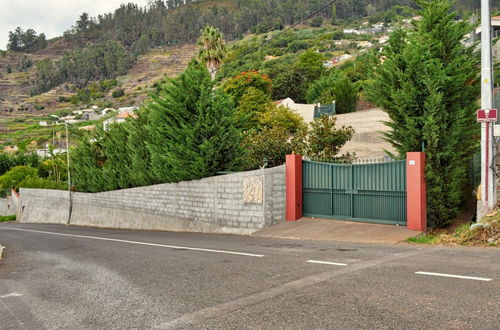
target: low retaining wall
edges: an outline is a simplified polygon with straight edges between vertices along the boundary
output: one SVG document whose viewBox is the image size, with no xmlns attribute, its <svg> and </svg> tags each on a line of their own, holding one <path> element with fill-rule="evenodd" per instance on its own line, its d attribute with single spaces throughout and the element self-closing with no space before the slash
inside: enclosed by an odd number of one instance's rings
<svg viewBox="0 0 500 330">
<path fill-rule="evenodd" d="M 111 228 L 152 230 L 185 231 L 244 234 L 250 234 L 270 225 L 285 221 L 285 166 L 273 168 L 206 178 L 201 180 L 151 186 L 92 194 L 88 193 L 72 193 L 73 204 L 71 219 L 71 225 Z M 42 223 L 63 224 L 67 223 L 69 214 L 69 203 L 68 192 L 62 191 L 34 189 L 21 189 L 21 203 L 19 221 L 23 223 Z"/>
<path fill-rule="evenodd" d="M 7 216 L 16 215 L 17 211 L 16 207 L 11 197 L 7 197 L 9 198 L 0 198 L 0 216 Z"/>
</svg>

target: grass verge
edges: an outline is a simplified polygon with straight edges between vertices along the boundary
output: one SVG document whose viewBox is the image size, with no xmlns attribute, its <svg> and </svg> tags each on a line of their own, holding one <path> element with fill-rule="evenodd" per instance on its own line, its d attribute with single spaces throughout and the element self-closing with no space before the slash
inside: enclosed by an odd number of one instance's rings
<svg viewBox="0 0 500 330">
<path fill-rule="evenodd" d="M 483 246 L 500 247 L 500 211 L 491 217 L 484 217 L 481 221 L 476 224 L 467 223 L 463 224 L 456 228 L 454 232 L 450 234 L 436 231 L 425 233 L 416 237 L 407 238 L 408 243 L 444 245 L 455 246 Z"/>
<path fill-rule="evenodd" d="M 0 216 L 0 223 L 3 222 L 11 221 L 15 221 L 16 219 L 16 215 L 13 215 L 9 216 Z"/>
</svg>

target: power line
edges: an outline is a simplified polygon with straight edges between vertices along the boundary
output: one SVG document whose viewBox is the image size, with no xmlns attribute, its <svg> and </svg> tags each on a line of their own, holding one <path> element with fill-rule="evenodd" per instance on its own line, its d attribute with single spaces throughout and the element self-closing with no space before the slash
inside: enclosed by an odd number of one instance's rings
<svg viewBox="0 0 500 330">
<path fill-rule="evenodd" d="M 262 43 L 239 56 L 234 59 L 224 63 L 215 69 L 212 70 L 211 73 L 215 73 L 214 72 L 231 63 L 237 61 L 255 51 L 267 43 L 273 40 L 282 35 L 288 31 L 294 28 L 303 22 L 314 16 L 323 10 L 337 2 L 337 0 L 333 0 L 323 6 L 310 14 L 304 18 L 302 18 L 297 22 L 293 24 L 279 33 L 270 38 L 263 41 Z"/>
</svg>

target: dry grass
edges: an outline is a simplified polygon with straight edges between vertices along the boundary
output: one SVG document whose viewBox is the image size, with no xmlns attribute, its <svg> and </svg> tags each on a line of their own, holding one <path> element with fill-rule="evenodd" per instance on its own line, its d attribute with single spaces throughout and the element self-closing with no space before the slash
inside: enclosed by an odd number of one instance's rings
<svg viewBox="0 0 500 330">
<path fill-rule="evenodd" d="M 452 246 L 483 246 L 500 247 L 500 213 L 497 212 L 493 217 L 484 217 L 478 224 L 471 228 L 471 223 L 464 223 L 456 228 L 453 233 L 449 234 L 441 232 L 431 232 L 408 240 L 408 242 L 414 243 L 443 245 Z"/>
</svg>

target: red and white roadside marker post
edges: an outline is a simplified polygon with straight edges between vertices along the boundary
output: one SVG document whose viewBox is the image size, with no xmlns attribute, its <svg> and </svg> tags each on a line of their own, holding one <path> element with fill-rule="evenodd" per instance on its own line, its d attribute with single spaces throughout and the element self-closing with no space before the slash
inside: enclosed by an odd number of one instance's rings
<svg viewBox="0 0 500 330">
<path fill-rule="evenodd" d="M 482 192 L 481 196 L 483 203 L 485 213 L 494 208 L 496 203 L 495 198 L 495 178 L 492 172 L 491 165 L 493 165 L 493 158 L 494 154 L 493 150 L 492 139 L 493 133 L 492 128 L 497 119 L 497 109 L 479 109 L 477 112 L 477 122 L 482 123 L 482 132 L 484 129 L 484 142 L 482 138 L 482 156 L 482 173 L 481 178 L 482 186 L 481 184 Z"/>
</svg>

